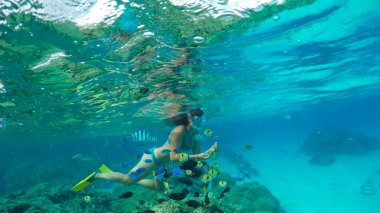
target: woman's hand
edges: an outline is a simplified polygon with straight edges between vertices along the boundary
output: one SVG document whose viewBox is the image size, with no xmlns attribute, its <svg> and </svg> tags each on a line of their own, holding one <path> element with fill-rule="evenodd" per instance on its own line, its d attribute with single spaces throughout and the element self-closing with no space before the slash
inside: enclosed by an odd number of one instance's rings
<svg viewBox="0 0 380 213">
<path fill-rule="evenodd" d="M 205 160 L 209 158 L 209 154 L 207 153 L 199 153 L 201 154 L 197 154 L 196 157 L 196 158 L 200 159 Z"/>
<path fill-rule="evenodd" d="M 206 151 L 207 153 L 211 151 L 217 151 L 218 147 L 218 142 L 216 142 L 212 145 L 214 146 L 211 146 L 209 150 Z"/>
</svg>

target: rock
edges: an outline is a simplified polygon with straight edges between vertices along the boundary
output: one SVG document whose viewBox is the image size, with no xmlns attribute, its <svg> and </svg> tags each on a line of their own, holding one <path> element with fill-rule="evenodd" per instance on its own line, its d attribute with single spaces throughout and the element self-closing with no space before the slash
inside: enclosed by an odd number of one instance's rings
<svg viewBox="0 0 380 213">
<path fill-rule="evenodd" d="M 312 165 L 324 166 L 331 165 L 334 163 L 335 163 L 336 159 L 334 155 L 324 154 L 326 155 L 321 154 L 320 155 L 316 155 L 309 159 L 309 163 Z"/>
<path fill-rule="evenodd" d="M 336 161 L 335 156 L 340 155 L 350 155 L 354 156 L 367 154 L 370 151 L 376 150 L 380 149 L 380 144 L 379 140 L 375 137 L 369 137 L 362 133 L 358 133 L 341 129 L 336 127 L 330 127 L 309 134 L 301 146 L 300 151 L 313 157 L 308 162 L 313 165 L 325 166 L 333 164 Z"/>
</svg>

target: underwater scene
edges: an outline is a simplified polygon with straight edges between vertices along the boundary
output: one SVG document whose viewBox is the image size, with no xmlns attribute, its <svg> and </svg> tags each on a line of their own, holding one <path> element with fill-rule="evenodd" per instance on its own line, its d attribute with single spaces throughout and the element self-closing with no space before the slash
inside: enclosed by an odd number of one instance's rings
<svg viewBox="0 0 380 213">
<path fill-rule="evenodd" d="M 61 212 L 170 213 L 204 212 L 279 213 L 380 213 L 380 2 L 374 0 L 128 0 L 0 0 L 0 212 L 11 213 Z"/>
</svg>

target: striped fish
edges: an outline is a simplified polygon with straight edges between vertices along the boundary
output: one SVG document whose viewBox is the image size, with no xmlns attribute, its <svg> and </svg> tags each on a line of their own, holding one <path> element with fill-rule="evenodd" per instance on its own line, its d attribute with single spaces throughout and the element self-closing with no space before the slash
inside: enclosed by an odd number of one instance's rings
<svg viewBox="0 0 380 213">
<path fill-rule="evenodd" d="M 158 140 L 158 138 L 156 136 L 150 135 L 150 133 L 144 129 L 140 130 L 138 130 L 132 134 L 127 134 L 128 138 L 129 139 L 135 142 L 157 142 Z"/>
<path fill-rule="evenodd" d="M 206 137 L 203 133 L 199 133 L 195 135 L 194 138 L 197 142 L 200 142 L 206 139 Z"/>
</svg>

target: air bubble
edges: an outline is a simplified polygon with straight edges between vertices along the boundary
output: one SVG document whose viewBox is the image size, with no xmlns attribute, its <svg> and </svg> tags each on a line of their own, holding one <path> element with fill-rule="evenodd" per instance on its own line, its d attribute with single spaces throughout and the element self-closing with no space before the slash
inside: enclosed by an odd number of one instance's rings
<svg viewBox="0 0 380 213">
<path fill-rule="evenodd" d="M 277 15 L 276 15 L 271 18 L 275 21 L 279 20 L 280 17 Z"/>
<path fill-rule="evenodd" d="M 195 36 L 193 39 L 194 43 L 201 44 L 199 43 L 204 43 L 205 42 L 205 38 L 201 36 Z"/>
<path fill-rule="evenodd" d="M 155 34 L 152 32 L 144 32 L 143 35 L 148 38 L 153 37 Z"/>
</svg>

